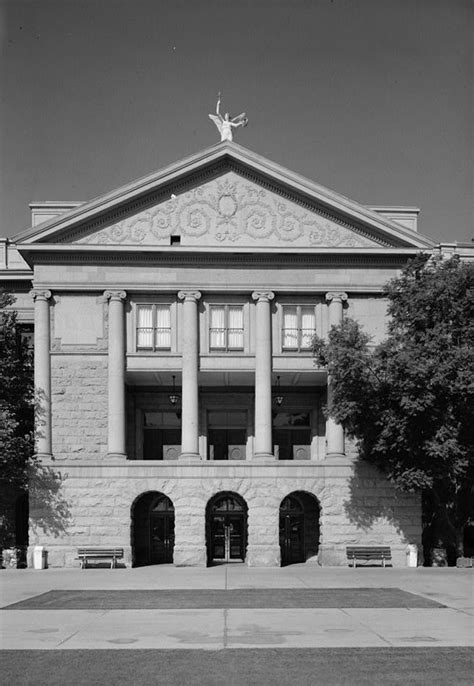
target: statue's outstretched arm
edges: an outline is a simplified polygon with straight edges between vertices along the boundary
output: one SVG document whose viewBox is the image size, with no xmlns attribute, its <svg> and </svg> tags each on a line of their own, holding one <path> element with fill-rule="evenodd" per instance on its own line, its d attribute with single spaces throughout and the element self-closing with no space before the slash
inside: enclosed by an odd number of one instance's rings
<svg viewBox="0 0 474 686">
<path fill-rule="evenodd" d="M 219 91 L 216 107 L 216 114 L 220 117 L 221 117 L 220 112 L 220 93 Z"/>
<path fill-rule="evenodd" d="M 245 112 L 244 112 L 239 115 L 235 117 L 231 120 L 230 125 L 236 127 L 241 126 L 245 127 L 248 123 L 248 119 Z"/>
</svg>

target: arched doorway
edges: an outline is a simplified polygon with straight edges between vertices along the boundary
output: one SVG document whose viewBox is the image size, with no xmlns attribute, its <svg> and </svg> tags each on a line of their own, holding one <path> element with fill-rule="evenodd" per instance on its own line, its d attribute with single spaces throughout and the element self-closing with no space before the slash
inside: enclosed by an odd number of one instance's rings
<svg viewBox="0 0 474 686">
<path fill-rule="evenodd" d="M 317 499 L 309 493 L 303 492 L 294 492 L 285 497 L 281 503 L 279 514 L 279 534 L 282 566 L 305 562 L 310 558 L 317 555 L 319 547 L 319 505 Z"/>
<path fill-rule="evenodd" d="M 243 562 L 245 559 L 247 543 L 247 506 L 243 498 L 236 493 L 228 492 L 221 492 L 212 498 L 209 502 L 206 509 L 206 532 L 208 564 L 216 564 L 230 562 Z"/>
<path fill-rule="evenodd" d="M 161 493 L 155 492 L 148 492 L 139 497 L 132 507 L 132 543 L 134 566 L 173 563 L 174 535 L 174 528 L 175 520 L 173 503 L 168 497 Z"/>
</svg>

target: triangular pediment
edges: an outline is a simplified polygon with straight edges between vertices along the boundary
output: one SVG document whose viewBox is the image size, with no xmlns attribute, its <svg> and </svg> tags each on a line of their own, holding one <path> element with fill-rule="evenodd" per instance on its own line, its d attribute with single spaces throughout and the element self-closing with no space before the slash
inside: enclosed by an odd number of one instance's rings
<svg viewBox="0 0 474 686">
<path fill-rule="evenodd" d="M 428 239 L 402 227 L 364 207 L 292 173 L 232 143 L 223 143 L 148 177 L 82 205 L 59 217 L 17 237 L 20 244 L 63 244 L 87 246 L 127 246 L 132 250 L 141 246 L 160 248 L 176 244 L 186 247 L 232 247 L 268 249 L 355 248 L 360 249 L 430 247 L 434 244 Z"/>
<path fill-rule="evenodd" d="M 244 178 L 234 171 L 228 171 L 221 176 L 196 187 L 174 194 L 168 199 L 93 233 L 79 238 L 78 243 L 117 245 L 170 245 L 170 241 L 177 238 L 182 246 L 194 246 L 209 247 L 232 245 L 245 247 L 310 246 L 345 247 L 374 247 L 383 244 L 364 233 L 311 208 L 248 179 Z"/>
</svg>

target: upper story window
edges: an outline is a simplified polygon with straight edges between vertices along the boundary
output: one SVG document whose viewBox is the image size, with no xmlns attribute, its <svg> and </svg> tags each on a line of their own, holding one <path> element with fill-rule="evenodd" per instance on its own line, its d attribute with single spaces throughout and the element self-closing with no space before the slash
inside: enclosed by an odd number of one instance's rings
<svg viewBox="0 0 474 686">
<path fill-rule="evenodd" d="M 164 304 L 137 305 L 137 350 L 171 350 L 171 316 L 170 305 Z"/>
<path fill-rule="evenodd" d="M 17 324 L 17 332 L 21 340 L 25 345 L 29 353 L 32 353 L 34 349 L 34 329 L 32 324 Z"/>
<path fill-rule="evenodd" d="M 209 312 L 209 346 L 211 350 L 244 350 L 244 314 L 242 305 L 211 305 Z"/>
<path fill-rule="evenodd" d="M 314 306 L 298 306 L 283 306 L 282 311 L 282 350 L 305 351 L 309 351 L 312 347 L 312 339 L 316 332 L 316 319 Z"/>
</svg>

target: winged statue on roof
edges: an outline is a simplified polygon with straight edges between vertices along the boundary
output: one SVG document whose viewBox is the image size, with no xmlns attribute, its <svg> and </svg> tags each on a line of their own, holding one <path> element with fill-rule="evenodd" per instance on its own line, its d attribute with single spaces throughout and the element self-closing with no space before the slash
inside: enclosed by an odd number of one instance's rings
<svg viewBox="0 0 474 686">
<path fill-rule="evenodd" d="M 221 136 L 221 141 L 233 141 L 232 128 L 243 127 L 247 126 L 248 122 L 248 119 L 245 112 L 242 113 L 231 119 L 229 113 L 225 113 L 224 117 L 220 113 L 220 104 L 221 100 L 219 91 L 216 108 L 216 114 L 209 114 L 210 119 L 214 122 Z"/>
</svg>

